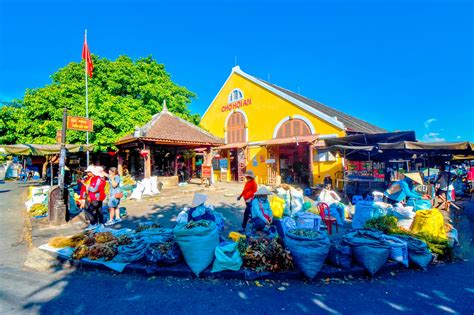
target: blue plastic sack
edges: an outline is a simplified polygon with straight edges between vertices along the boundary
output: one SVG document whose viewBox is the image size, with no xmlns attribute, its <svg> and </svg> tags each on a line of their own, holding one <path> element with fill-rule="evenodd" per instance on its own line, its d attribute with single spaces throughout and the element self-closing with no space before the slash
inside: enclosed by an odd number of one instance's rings
<svg viewBox="0 0 474 315">
<path fill-rule="evenodd" d="M 169 242 L 164 242 L 152 244 L 149 245 L 146 254 L 147 260 L 155 263 L 164 265 L 168 265 L 176 263 L 180 261 L 182 256 L 181 251 L 178 245 L 175 241 L 167 241 Z"/>
<path fill-rule="evenodd" d="M 383 235 L 380 231 L 369 229 L 358 230 L 350 232 L 343 237 L 343 244 L 347 244 L 350 245 L 355 260 L 368 271 L 371 275 L 375 275 L 376 272 L 381 269 L 383 265 L 387 262 L 390 252 L 390 245 L 383 239 Z"/>
<path fill-rule="evenodd" d="M 374 202 L 363 201 L 359 201 L 356 205 L 355 207 L 355 211 L 352 222 L 352 228 L 355 229 L 362 229 L 368 220 L 373 218 L 375 209 Z"/>
<path fill-rule="evenodd" d="M 414 211 L 424 210 L 428 210 L 433 208 L 433 207 L 430 200 L 422 199 L 414 199 L 412 198 L 407 201 L 407 206 L 412 206 Z"/>
<path fill-rule="evenodd" d="M 396 235 L 396 237 L 402 240 L 407 242 L 408 254 L 408 258 L 409 262 L 418 267 L 425 270 L 432 261 L 433 257 L 426 243 L 423 241 L 413 237 L 404 235 Z"/>
<path fill-rule="evenodd" d="M 312 230 L 310 230 L 318 235 L 314 238 L 299 236 L 292 233 L 295 230 L 289 230 L 285 236 L 285 246 L 289 249 L 297 267 L 310 279 L 314 278 L 321 269 L 328 255 L 330 243 L 329 244 L 329 239 L 326 233 Z"/>
<path fill-rule="evenodd" d="M 214 258 L 215 249 L 219 244 L 219 236 L 218 229 L 215 222 L 207 221 L 210 223 L 208 227 L 199 226 L 190 229 L 186 228 L 186 224 L 179 224 L 173 229 L 173 233 L 178 244 L 182 252 L 186 262 L 195 275 L 197 276 L 211 264 Z"/>
<path fill-rule="evenodd" d="M 243 263 L 242 259 L 238 250 L 237 247 L 238 244 L 234 242 L 231 243 L 216 247 L 215 252 L 215 260 L 213 265 L 212 272 L 217 272 L 225 270 L 239 271 Z"/>
<path fill-rule="evenodd" d="M 331 243 L 327 259 L 328 263 L 333 266 L 345 269 L 350 269 L 352 264 L 352 252 L 350 246 L 346 244 L 342 244 L 339 240 L 338 242 L 333 242 Z"/>
</svg>

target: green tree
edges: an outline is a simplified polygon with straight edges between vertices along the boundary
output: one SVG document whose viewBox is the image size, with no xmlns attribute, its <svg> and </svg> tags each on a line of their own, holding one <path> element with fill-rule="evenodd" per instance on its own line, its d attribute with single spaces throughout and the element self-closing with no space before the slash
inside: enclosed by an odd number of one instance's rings
<svg viewBox="0 0 474 315">
<path fill-rule="evenodd" d="M 162 64 L 157 63 L 151 56 L 134 61 L 126 56 L 120 56 L 114 61 L 93 55 L 94 70 L 93 77 L 89 79 L 89 117 L 94 120 L 94 132 L 90 134 L 90 143 L 95 144 L 95 150 L 105 150 L 121 137 L 133 131 L 135 126 L 141 126 L 162 109 L 162 102 L 166 99 L 168 110 L 180 117 L 197 124 L 200 118 L 198 114 L 192 114 L 187 106 L 196 95 L 187 89 L 174 83 Z M 56 142 L 56 132 L 61 126 L 63 108 L 67 108 L 70 116 L 85 116 L 85 90 L 84 63 L 72 62 L 52 75 L 52 83 L 41 88 L 27 89 L 23 99 L 15 101 L 15 106 L 8 105 L 1 108 L 0 131 L 0 143 L 29 143 L 50 144 Z M 68 130 L 67 143 L 85 143 L 85 132 Z"/>
</svg>

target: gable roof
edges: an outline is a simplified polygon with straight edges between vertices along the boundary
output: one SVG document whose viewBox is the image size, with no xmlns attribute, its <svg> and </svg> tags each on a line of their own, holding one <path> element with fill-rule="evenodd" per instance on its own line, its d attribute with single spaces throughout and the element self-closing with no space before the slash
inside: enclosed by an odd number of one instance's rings
<svg viewBox="0 0 474 315">
<path fill-rule="evenodd" d="M 134 134 L 130 134 L 125 136 L 116 142 L 117 145 L 135 141 L 139 139 L 164 144 L 184 145 L 189 144 L 203 145 L 218 146 L 224 144 L 224 140 L 215 136 L 193 124 L 168 112 L 165 106 L 162 112 L 155 114 L 149 122 L 139 129 L 140 133 L 140 137 L 134 137 Z"/>
<path fill-rule="evenodd" d="M 247 79 L 277 95 L 299 107 L 311 113 L 325 121 L 343 130 L 362 133 L 376 133 L 387 132 L 385 129 L 378 127 L 367 122 L 334 109 L 315 101 L 283 88 L 265 81 L 252 76 L 242 71 L 239 66 L 235 66 L 223 85 L 212 102 L 211 103 L 212 105 L 232 75 L 237 74 Z M 209 109 L 209 107 L 203 115 L 204 117 Z"/>
</svg>

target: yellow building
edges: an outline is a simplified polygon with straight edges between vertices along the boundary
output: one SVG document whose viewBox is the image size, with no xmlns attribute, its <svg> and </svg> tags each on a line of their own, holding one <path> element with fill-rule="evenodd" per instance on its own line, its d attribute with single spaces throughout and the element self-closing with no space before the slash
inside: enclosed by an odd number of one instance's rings
<svg viewBox="0 0 474 315">
<path fill-rule="evenodd" d="M 246 170 L 254 170 L 259 183 L 272 185 L 282 183 L 321 183 L 326 175 L 330 175 L 334 180 L 338 172 L 342 171 L 342 161 L 340 157 L 334 156 L 325 149 L 323 138 L 338 137 L 356 133 L 373 133 L 386 132 L 385 130 L 270 83 L 247 74 L 236 65 L 201 119 L 201 126 L 213 134 L 224 139 L 226 144 L 220 147 L 218 153 L 213 161 L 215 179 L 219 181 L 243 180 L 243 175 Z"/>
</svg>

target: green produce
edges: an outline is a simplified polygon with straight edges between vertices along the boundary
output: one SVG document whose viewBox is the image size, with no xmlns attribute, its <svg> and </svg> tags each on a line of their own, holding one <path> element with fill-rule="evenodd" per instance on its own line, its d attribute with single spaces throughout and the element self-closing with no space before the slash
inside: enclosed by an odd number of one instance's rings
<svg viewBox="0 0 474 315">
<path fill-rule="evenodd" d="M 103 244 L 105 243 L 117 241 L 117 238 L 110 232 L 100 232 L 95 234 L 94 236 L 96 243 Z"/>
<path fill-rule="evenodd" d="M 320 236 L 320 232 L 316 231 L 317 230 L 300 228 L 298 229 L 293 229 L 289 231 L 292 234 L 298 236 L 309 238 L 317 238 Z"/>
<path fill-rule="evenodd" d="M 201 220 L 197 221 L 192 221 L 188 222 L 185 226 L 186 229 L 192 229 L 198 227 L 206 227 L 206 228 L 210 226 L 212 221 L 206 220 Z"/>
<path fill-rule="evenodd" d="M 117 250 L 114 245 L 104 244 L 97 244 L 89 248 L 88 253 L 88 258 L 95 260 L 103 258 L 105 261 L 112 260 L 117 254 Z"/>
<path fill-rule="evenodd" d="M 400 229 L 397 225 L 398 219 L 394 216 L 380 216 L 382 217 L 373 218 L 368 220 L 365 224 L 365 228 L 371 228 L 379 230 L 386 234 L 390 234 L 398 232 Z"/>
<path fill-rule="evenodd" d="M 77 247 L 73 253 L 72 256 L 73 259 L 80 259 L 85 258 L 87 257 L 89 253 L 89 248 L 86 246 L 84 245 L 80 245 L 82 246 Z"/>
</svg>

